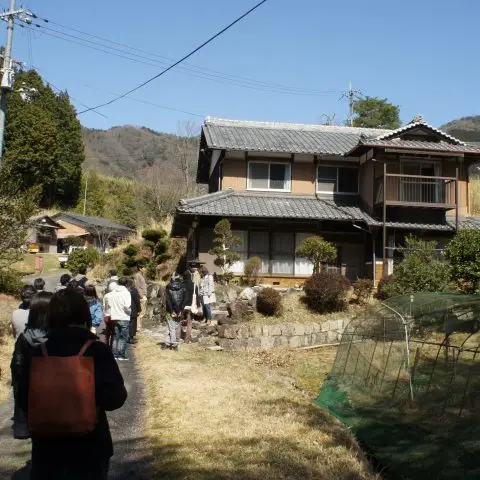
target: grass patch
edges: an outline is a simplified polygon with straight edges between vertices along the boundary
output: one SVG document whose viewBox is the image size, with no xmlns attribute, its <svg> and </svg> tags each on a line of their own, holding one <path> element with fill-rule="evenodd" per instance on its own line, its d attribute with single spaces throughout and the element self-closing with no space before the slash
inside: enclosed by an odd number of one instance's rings
<svg viewBox="0 0 480 480">
<path fill-rule="evenodd" d="M 314 479 L 377 479 L 351 434 L 335 420 L 313 404 L 311 398 L 316 395 L 325 371 L 329 369 L 333 352 L 294 352 L 234 353 L 205 351 L 195 345 L 181 346 L 180 352 L 162 351 L 154 340 L 143 338 L 135 349 L 146 388 L 146 437 L 154 461 L 155 477 L 174 479 L 240 479 L 249 480 Z"/>
<path fill-rule="evenodd" d="M 19 301 L 15 298 L 3 295 L 0 294 L 0 332 L 4 332 L 4 335 L 0 334 L 0 367 L 1 371 L 0 386 L 0 404 L 8 397 L 11 387 L 10 365 L 14 344 L 14 339 L 10 329 L 11 319 L 11 315 L 14 309 L 18 307 Z"/>
<path fill-rule="evenodd" d="M 315 323 L 320 323 L 331 320 L 335 320 L 348 318 L 352 318 L 365 308 L 357 305 L 351 304 L 343 311 L 324 314 L 317 313 L 309 309 L 301 299 L 305 295 L 301 292 L 295 292 L 282 297 L 283 313 L 279 316 L 265 316 L 257 312 L 252 317 L 249 323 L 266 324 L 293 323 L 300 323 L 304 324 Z"/>
<path fill-rule="evenodd" d="M 12 269 L 17 270 L 21 275 L 27 276 L 37 274 L 43 274 L 56 273 L 62 271 L 59 264 L 58 258 L 60 254 L 46 253 L 38 254 L 34 254 L 26 253 L 21 261 L 16 263 L 12 265 Z M 35 267 L 35 258 L 38 256 L 43 257 L 43 269 L 40 273 L 36 272 Z"/>
</svg>

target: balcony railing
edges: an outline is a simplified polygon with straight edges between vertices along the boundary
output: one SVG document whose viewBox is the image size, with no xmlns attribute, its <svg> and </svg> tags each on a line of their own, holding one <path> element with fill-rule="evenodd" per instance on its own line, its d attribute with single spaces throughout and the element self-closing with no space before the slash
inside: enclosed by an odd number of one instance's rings
<svg viewBox="0 0 480 480">
<path fill-rule="evenodd" d="M 414 206 L 431 207 L 450 209 L 456 208 L 457 203 L 457 179 L 452 177 L 423 176 L 396 174 L 387 174 L 376 179 L 375 184 L 375 204 Z"/>
</svg>

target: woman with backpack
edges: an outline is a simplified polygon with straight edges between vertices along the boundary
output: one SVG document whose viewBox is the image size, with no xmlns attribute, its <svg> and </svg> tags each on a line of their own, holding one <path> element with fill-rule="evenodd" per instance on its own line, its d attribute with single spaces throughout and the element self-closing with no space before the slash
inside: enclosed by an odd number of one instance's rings
<svg viewBox="0 0 480 480">
<path fill-rule="evenodd" d="M 111 351 L 90 332 L 88 326 L 91 322 L 89 307 L 82 294 L 71 289 L 64 289 L 54 295 L 49 306 L 48 316 L 50 329 L 47 342 L 35 349 L 21 376 L 17 377 L 18 386 L 16 399 L 27 412 L 32 441 L 32 480 L 65 478 L 71 480 L 103 480 L 107 478 L 110 458 L 113 454 L 113 444 L 105 411 L 119 409 L 125 402 L 127 395 L 122 376 Z"/>
<path fill-rule="evenodd" d="M 35 348 L 47 340 L 48 322 L 47 314 L 50 301 L 52 297 L 52 293 L 42 291 L 34 295 L 30 300 L 27 323 L 23 332 L 18 337 L 16 341 L 11 363 L 12 383 L 15 401 L 14 408 L 13 436 L 17 439 L 24 439 L 30 437 L 26 413 L 16 400 L 19 386 L 19 382 L 26 369 Z"/>
</svg>

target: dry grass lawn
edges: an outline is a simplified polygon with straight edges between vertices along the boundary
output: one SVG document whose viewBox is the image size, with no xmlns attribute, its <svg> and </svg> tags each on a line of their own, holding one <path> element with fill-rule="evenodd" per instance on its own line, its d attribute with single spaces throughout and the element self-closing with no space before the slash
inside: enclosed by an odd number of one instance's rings
<svg viewBox="0 0 480 480">
<path fill-rule="evenodd" d="M 156 478 L 180 479 L 231 479 L 235 480 L 328 479 L 356 480 L 378 478 L 372 471 L 352 436 L 345 428 L 313 404 L 312 400 L 331 365 L 335 353 L 333 349 L 313 351 L 274 351 L 251 353 L 234 353 L 206 351 L 195 345 L 182 345 L 179 352 L 162 351 L 155 340 L 143 338 L 136 348 L 137 359 L 146 384 L 146 434 L 153 458 Z"/>
<path fill-rule="evenodd" d="M 14 339 L 10 332 L 11 312 L 18 306 L 19 301 L 11 297 L 0 294 L 0 362 L 1 375 L 0 382 L 0 403 L 5 400 L 8 396 L 11 388 L 10 383 L 11 379 L 10 372 L 10 363 L 14 345 Z M 3 336 L 1 332 L 6 332 Z"/>
<path fill-rule="evenodd" d="M 283 314 L 279 317 L 273 316 L 265 316 L 257 312 L 252 317 L 249 321 L 260 324 L 297 323 L 319 323 L 327 321 L 348 318 L 353 318 L 356 314 L 365 308 L 351 303 L 345 311 L 336 312 L 327 314 L 322 314 L 311 311 L 307 307 L 301 300 L 303 292 L 296 292 L 282 297 Z"/>
</svg>

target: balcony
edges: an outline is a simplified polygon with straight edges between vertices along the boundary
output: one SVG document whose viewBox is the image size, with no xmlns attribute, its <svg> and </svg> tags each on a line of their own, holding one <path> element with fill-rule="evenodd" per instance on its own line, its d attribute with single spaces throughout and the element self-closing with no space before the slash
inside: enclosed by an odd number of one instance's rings
<svg viewBox="0 0 480 480">
<path fill-rule="evenodd" d="M 375 205 L 383 204 L 391 206 L 405 206 L 435 208 L 443 209 L 447 210 L 456 208 L 458 201 L 458 180 L 453 177 L 423 176 L 417 175 L 392 174 L 385 173 L 384 176 L 375 179 Z"/>
</svg>

